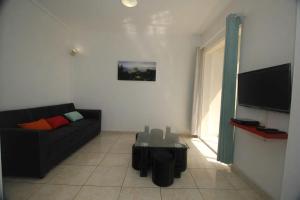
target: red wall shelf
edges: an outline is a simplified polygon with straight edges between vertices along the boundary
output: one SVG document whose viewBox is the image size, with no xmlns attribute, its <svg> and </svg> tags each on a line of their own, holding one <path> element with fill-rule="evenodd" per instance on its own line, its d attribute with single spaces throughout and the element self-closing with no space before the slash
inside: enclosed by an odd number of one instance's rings
<svg viewBox="0 0 300 200">
<path fill-rule="evenodd" d="M 229 123 L 234 126 L 247 131 L 252 134 L 254 134 L 261 137 L 265 139 L 279 139 L 284 140 L 288 138 L 288 134 L 284 132 L 272 133 L 268 133 L 261 131 L 257 130 L 256 127 L 252 126 L 242 125 L 232 121 Z"/>
</svg>

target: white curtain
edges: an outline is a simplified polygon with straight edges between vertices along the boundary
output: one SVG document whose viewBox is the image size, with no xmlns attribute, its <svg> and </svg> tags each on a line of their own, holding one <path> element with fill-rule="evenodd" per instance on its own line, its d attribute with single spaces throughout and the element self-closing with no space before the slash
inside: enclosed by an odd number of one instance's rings
<svg viewBox="0 0 300 200">
<path fill-rule="evenodd" d="M 195 73 L 194 82 L 193 99 L 192 118 L 191 131 L 192 129 L 192 135 L 199 135 L 201 130 L 201 120 L 202 110 L 201 112 L 202 105 L 203 81 L 203 60 L 204 48 L 202 48 L 198 47 L 196 51 L 196 60 Z"/>
<path fill-rule="evenodd" d="M 201 124 L 201 139 L 205 140 L 207 144 L 208 143 L 215 143 L 215 149 L 217 149 L 217 144 L 219 132 L 220 115 L 221 103 L 222 79 L 223 75 L 223 67 L 225 39 L 220 39 L 209 46 L 205 51 L 203 57 L 204 61 L 203 66 L 202 95 Z"/>
</svg>

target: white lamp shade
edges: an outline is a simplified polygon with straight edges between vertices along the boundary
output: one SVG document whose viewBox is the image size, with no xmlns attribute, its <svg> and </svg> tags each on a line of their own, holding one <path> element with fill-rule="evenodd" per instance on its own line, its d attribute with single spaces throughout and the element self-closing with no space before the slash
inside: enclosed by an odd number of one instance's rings
<svg viewBox="0 0 300 200">
<path fill-rule="evenodd" d="M 127 7 L 133 7 L 137 6 L 138 2 L 137 0 L 121 0 L 122 4 Z"/>
</svg>

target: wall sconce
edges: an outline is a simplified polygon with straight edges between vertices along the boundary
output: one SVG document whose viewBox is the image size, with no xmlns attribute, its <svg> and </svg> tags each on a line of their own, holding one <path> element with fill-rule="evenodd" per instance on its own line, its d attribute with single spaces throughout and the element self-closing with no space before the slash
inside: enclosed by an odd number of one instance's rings
<svg viewBox="0 0 300 200">
<path fill-rule="evenodd" d="M 131 8 L 137 6 L 138 2 L 137 0 L 121 0 L 121 3 L 125 6 Z"/>
<path fill-rule="evenodd" d="M 80 49 L 78 48 L 73 48 L 72 50 L 71 48 L 70 54 L 73 56 L 75 56 L 80 53 Z"/>
</svg>

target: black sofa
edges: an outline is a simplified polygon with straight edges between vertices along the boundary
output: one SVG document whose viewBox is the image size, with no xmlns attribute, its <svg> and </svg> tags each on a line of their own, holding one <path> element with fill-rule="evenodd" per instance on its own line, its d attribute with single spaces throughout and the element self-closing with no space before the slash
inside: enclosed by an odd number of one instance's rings
<svg viewBox="0 0 300 200">
<path fill-rule="evenodd" d="M 47 173 L 52 168 L 90 140 L 101 132 L 101 110 L 97 110 L 75 109 L 73 102 L 66 104 L 42 107 L 0 112 L 0 127 L 3 174 L 7 176 L 14 176 L 43 178 Z M 17 127 L 18 123 L 28 122 L 40 119 L 64 114 L 75 110 L 79 111 L 84 117 L 84 119 L 71 123 L 69 125 L 49 131 L 37 131 L 21 129 Z"/>
</svg>

